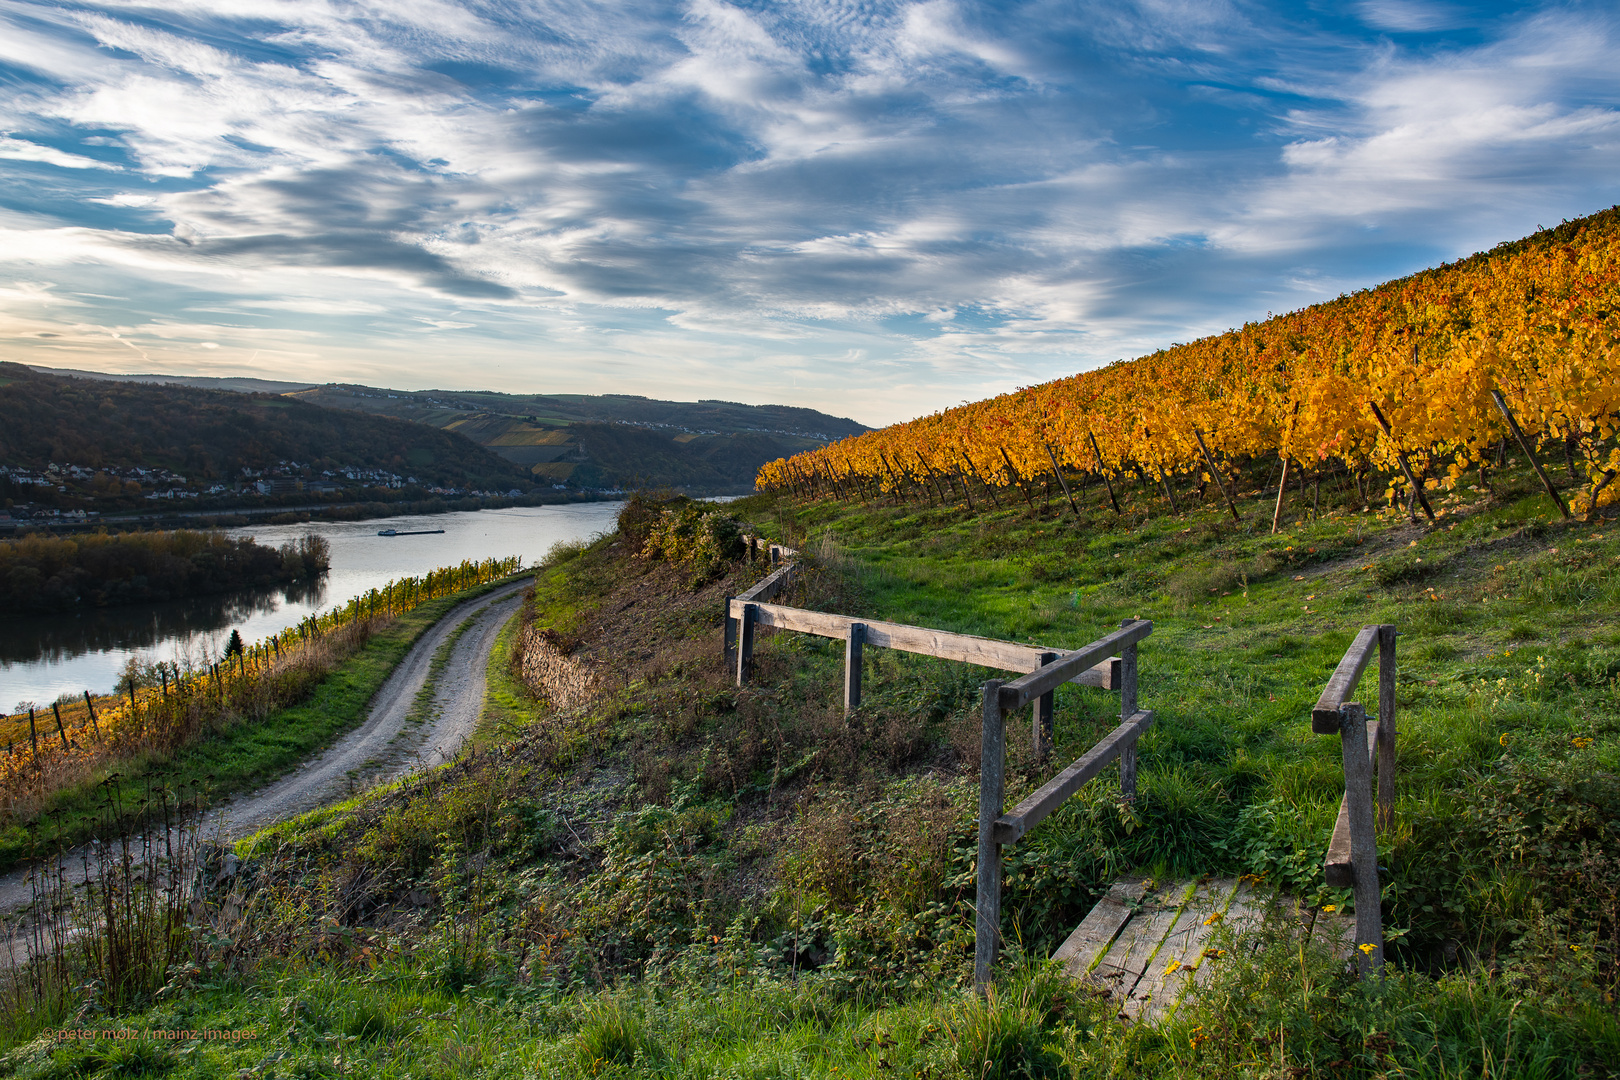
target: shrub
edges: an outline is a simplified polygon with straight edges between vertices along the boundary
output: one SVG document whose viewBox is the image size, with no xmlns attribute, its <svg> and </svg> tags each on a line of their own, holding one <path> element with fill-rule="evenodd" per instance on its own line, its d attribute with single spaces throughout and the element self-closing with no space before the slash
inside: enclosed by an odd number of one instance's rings
<svg viewBox="0 0 1620 1080">
<path fill-rule="evenodd" d="M 690 566 L 693 571 L 693 586 L 698 586 L 711 580 L 722 572 L 727 562 L 740 556 L 743 550 L 741 527 L 737 520 L 721 511 L 708 509 L 703 504 L 686 501 L 678 505 L 664 509 L 648 528 L 647 538 L 640 551 L 641 557 Z"/>
</svg>

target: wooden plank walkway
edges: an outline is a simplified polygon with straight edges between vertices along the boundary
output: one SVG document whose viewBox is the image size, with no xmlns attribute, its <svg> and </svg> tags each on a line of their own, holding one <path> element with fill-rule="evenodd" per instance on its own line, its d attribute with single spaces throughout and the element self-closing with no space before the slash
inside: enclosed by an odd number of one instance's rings
<svg viewBox="0 0 1620 1080">
<path fill-rule="evenodd" d="M 1133 878 L 1116 882 L 1053 956 L 1069 976 L 1091 983 L 1116 998 L 1122 1016 L 1134 1021 L 1164 1019 L 1173 1013 L 1190 987 L 1209 977 L 1213 930 L 1227 924 L 1237 935 L 1259 927 L 1271 895 L 1243 879 L 1216 878 L 1165 883 Z M 1340 913 L 1324 913 L 1295 903 L 1303 937 L 1327 938 L 1336 953 L 1348 958 L 1354 949 L 1354 919 Z"/>
</svg>

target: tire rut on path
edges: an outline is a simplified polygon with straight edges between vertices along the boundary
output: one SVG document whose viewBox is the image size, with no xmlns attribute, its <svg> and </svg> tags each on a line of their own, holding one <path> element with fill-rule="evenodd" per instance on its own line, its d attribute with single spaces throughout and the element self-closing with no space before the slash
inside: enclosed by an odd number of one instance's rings
<svg viewBox="0 0 1620 1080">
<path fill-rule="evenodd" d="M 452 759 L 475 729 L 483 710 L 487 661 L 500 630 L 521 605 L 526 580 L 457 605 L 423 634 L 373 697 L 362 725 L 336 738 L 332 745 L 261 789 L 235 796 L 205 813 L 197 832 L 206 839 L 236 840 L 282 820 Z M 29 905 L 34 893 L 30 878 L 35 868 L 27 865 L 0 877 L 0 914 Z M 425 717 L 414 715 L 418 696 L 433 678 L 433 697 Z M 432 672 L 434 657 L 465 626 L 437 675 Z M 80 864 L 81 848 L 63 855 L 67 865 Z"/>
</svg>

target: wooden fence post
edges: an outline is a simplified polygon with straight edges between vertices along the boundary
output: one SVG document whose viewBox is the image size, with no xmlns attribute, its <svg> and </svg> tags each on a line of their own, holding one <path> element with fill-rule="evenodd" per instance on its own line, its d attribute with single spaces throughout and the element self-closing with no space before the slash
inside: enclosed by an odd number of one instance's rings
<svg viewBox="0 0 1620 1080">
<path fill-rule="evenodd" d="M 1037 699 L 1032 712 L 1032 744 L 1038 760 L 1043 763 L 1048 760 L 1054 740 L 1055 690 L 1050 691 Z M 1059 660 L 1059 654 L 1052 652 L 1043 652 L 1038 659 L 1041 667 Z"/>
<path fill-rule="evenodd" d="M 1396 626 L 1389 624 L 1379 625 L 1379 699 L 1378 704 L 1379 734 L 1378 757 L 1378 797 L 1380 822 L 1387 829 L 1392 828 L 1395 795 L 1396 707 Z"/>
<path fill-rule="evenodd" d="M 69 743 L 65 733 L 65 729 L 60 712 L 59 703 L 53 701 L 52 706 L 63 750 L 69 749 Z"/>
<path fill-rule="evenodd" d="M 1356 911 L 1355 943 L 1359 970 L 1364 978 L 1381 973 L 1383 965 L 1383 937 L 1381 927 L 1381 901 L 1377 862 L 1377 842 L 1365 714 L 1361 704 L 1347 701 L 1341 709 L 1341 747 L 1345 778 Z"/>
<path fill-rule="evenodd" d="M 754 645 L 757 613 L 757 607 L 753 604 L 745 604 L 741 614 L 738 638 L 737 659 L 737 685 L 741 687 L 747 685 L 751 672 L 752 654 Z"/>
<path fill-rule="evenodd" d="M 724 598 L 723 608 L 722 663 L 727 670 L 733 670 L 735 666 L 734 648 L 735 650 L 737 624 L 731 615 L 731 603 L 735 597 L 729 595 Z"/>
<path fill-rule="evenodd" d="M 975 937 L 975 988 L 983 994 L 990 984 L 999 944 L 1002 870 L 1000 846 L 995 840 L 995 822 L 1003 813 L 1004 785 L 1004 719 L 999 700 L 1001 681 L 992 679 L 984 683 L 981 743 L 981 790 L 980 794 Z"/>
<path fill-rule="evenodd" d="M 32 755 L 32 762 L 37 763 L 38 756 L 39 752 L 38 748 L 37 731 L 35 717 L 35 710 L 31 707 L 29 710 L 29 727 Z"/>
<path fill-rule="evenodd" d="M 1120 683 L 1121 721 L 1128 720 L 1137 710 L 1138 672 L 1137 644 L 1133 642 L 1121 650 Z M 1119 757 L 1120 779 L 1120 791 L 1122 799 L 1134 800 L 1136 792 L 1138 755 L 1137 744 L 1134 739 L 1128 747 L 1122 749 Z M 1121 628 L 1127 627 L 1138 620 L 1128 619 L 1121 622 Z"/>
<path fill-rule="evenodd" d="M 866 628 L 864 624 L 856 622 L 850 624 L 846 636 L 845 665 L 844 706 L 845 716 L 850 715 L 860 707 L 862 682 L 862 657 Z"/>
</svg>

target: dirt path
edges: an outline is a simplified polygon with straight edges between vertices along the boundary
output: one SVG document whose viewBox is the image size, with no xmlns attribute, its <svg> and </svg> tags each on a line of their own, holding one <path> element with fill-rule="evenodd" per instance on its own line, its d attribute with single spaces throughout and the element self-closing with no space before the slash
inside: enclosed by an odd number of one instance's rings
<svg viewBox="0 0 1620 1080">
<path fill-rule="evenodd" d="M 234 840 L 311 809 L 452 759 L 474 730 L 483 712 L 486 663 L 500 629 L 519 608 L 527 579 L 454 607 L 420 638 L 375 695 L 362 724 L 283 777 L 258 790 L 237 796 L 203 816 L 202 836 Z M 32 901 L 31 867 L 22 867 L 0 878 L 0 913 L 10 913 Z M 433 672 L 435 657 L 446 647 L 449 651 L 436 676 Z M 419 709 L 418 698 L 431 681 L 432 697 Z M 67 865 L 79 864 L 79 850 L 65 856 Z"/>
</svg>

